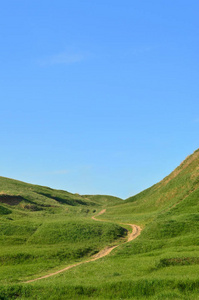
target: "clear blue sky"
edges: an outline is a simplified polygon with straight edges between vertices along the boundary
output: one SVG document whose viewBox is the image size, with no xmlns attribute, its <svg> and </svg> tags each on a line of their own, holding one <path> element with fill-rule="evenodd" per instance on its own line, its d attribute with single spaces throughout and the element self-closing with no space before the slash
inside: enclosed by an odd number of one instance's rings
<svg viewBox="0 0 199 300">
<path fill-rule="evenodd" d="M 0 140 L 1 176 L 84 194 L 110 194 L 125 198 L 133 195 L 157 182 L 167 175 L 188 155 L 199 147 L 199 17 L 199 0 L 132 1 L 102 0 L 98 1 L 62 0 L 51 1 L 43 0 L 8 0 L 1 3 L 0 14 Z"/>
</svg>

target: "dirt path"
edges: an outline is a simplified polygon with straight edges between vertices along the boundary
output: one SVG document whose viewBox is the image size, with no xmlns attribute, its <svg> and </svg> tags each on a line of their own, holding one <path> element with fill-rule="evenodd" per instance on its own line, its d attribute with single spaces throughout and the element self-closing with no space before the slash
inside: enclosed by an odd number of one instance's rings
<svg viewBox="0 0 199 300">
<path fill-rule="evenodd" d="M 132 232 L 128 234 L 128 238 L 127 242 L 129 242 L 136 238 L 136 237 L 140 235 L 141 231 L 141 230 L 140 226 L 132 224 L 120 223 L 118 224 L 123 225 L 127 225 L 131 227 L 132 228 Z M 92 217 L 93 220 L 98 221 L 103 221 L 105 220 L 96 219 L 96 217 L 101 215 L 106 212 L 106 209 L 104 209 L 97 214 L 97 215 Z M 116 245 L 114 248 L 117 247 Z"/>
<path fill-rule="evenodd" d="M 103 257 L 108 255 L 113 249 L 117 248 L 120 244 L 119 245 L 111 246 L 112 247 L 107 247 L 96 254 L 93 257 L 86 261 L 80 262 L 69 266 L 63 269 L 57 271 L 40 277 L 24 282 L 25 283 L 29 283 L 33 282 L 53 276 L 66 271 L 72 268 L 79 266 L 79 265 L 94 261 L 99 259 Z M 120 224 L 127 225 L 128 225 L 132 227 L 132 232 L 128 234 L 128 240 L 124 243 L 127 243 L 131 241 L 141 234 L 141 229 L 139 226 L 131 224 L 126 224 L 122 223 Z M 96 217 L 101 215 L 106 212 L 106 209 L 104 209 L 97 214 L 97 215 L 92 217 L 93 220 L 102 222 L 105 220 L 96 219 Z"/>
<path fill-rule="evenodd" d="M 125 224 L 130 226 L 132 227 L 132 231 L 133 232 L 129 233 L 127 242 L 130 242 L 131 241 L 140 235 L 141 231 L 141 230 L 140 226 L 132 224 Z"/>
<path fill-rule="evenodd" d="M 106 212 L 106 209 L 102 209 L 104 210 L 100 211 L 97 215 L 92 217 L 93 220 L 99 221 L 103 221 L 104 220 L 96 219 L 96 217 L 101 215 Z"/>
</svg>

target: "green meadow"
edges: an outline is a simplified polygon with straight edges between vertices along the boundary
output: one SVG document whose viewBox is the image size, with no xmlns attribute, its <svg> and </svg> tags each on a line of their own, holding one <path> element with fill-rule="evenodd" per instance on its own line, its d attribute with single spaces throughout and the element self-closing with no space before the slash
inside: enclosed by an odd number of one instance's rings
<svg viewBox="0 0 199 300">
<path fill-rule="evenodd" d="M 167 299 L 199 299 L 199 150 L 197 150 L 169 175 L 160 182 L 139 194 L 124 200 L 115 197 L 96 195 L 80 195 L 29 184 L 1 177 L 0 181 L 0 299 L 154 299 L 158 300 Z M 125 224 L 136 224 L 142 228 L 141 234 L 134 240 L 127 243 L 127 230 L 131 228 Z M 94 261 L 86 262 L 101 250 L 112 245 L 120 245 L 108 255 Z M 62 273 L 29 283 L 25 282 L 52 273 L 79 262 L 83 263 Z M 106 209 L 105 213 L 96 217 L 100 222 L 93 219 L 102 209 Z"/>
</svg>

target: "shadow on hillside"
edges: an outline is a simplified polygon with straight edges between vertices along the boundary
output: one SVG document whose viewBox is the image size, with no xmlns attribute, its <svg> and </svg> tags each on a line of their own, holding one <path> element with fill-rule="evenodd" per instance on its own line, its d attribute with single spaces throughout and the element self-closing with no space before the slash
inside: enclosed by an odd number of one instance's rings
<svg viewBox="0 0 199 300">
<path fill-rule="evenodd" d="M 68 199 L 62 198 L 55 196 L 50 195 L 52 194 L 45 193 L 39 192 L 41 193 L 37 193 L 39 194 L 54 200 L 62 204 L 65 204 L 73 206 L 80 205 L 86 205 L 88 204 L 84 201 L 77 199 Z"/>
<path fill-rule="evenodd" d="M 1 195 L 0 196 L 0 203 L 8 204 L 9 205 L 13 206 L 17 205 L 22 201 L 27 201 L 26 199 L 20 196 L 16 196 L 3 194 Z"/>
</svg>

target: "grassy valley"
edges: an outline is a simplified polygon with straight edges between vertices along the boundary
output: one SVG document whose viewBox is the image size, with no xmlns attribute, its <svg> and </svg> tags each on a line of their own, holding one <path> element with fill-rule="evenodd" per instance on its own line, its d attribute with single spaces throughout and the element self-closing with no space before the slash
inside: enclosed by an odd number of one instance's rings
<svg viewBox="0 0 199 300">
<path fill-rule="evenodd" d="M 111 245 L 117 240 L 126 236 L 126 230 L 117 224 L 93 222 L 90 217 L 94 215 L 101 209 L 101 202 L 99 205 L 94 199 L 90 200 L 88 196 L 74 195 L 70 193 L 62 191 L 56 191 L 46 187 L 36 186 L 5 178 L 0 178 L 1 193 L 0 196 L 0 225 L 1 229 L 0 234 L 0 261 L 1 265 L 0 272 L 1 283 L 6 284 L 23 281 L 27 278 L 48 272 L 55 269 L 92 256 L 106 246 Z M 122 200 L 116 199 L 117 202 Z M 105 200 L 101 200 L 103 204 Z"/>
<path fill-rule="evenodd" d="M 167 299 L 199 299 L 199 197 L 199 150 L 197 150 L 169 175 L 160 182 L 148 189 L 124 201 L 118 198 L 109 196 L 97 196 L 73 194 L 44 187 L 32 185 L 5 178 L 0 178 L 0 246 L 0 299 L 154 299 L 158 300 Z M 107 246 L 121 244 L 108 255 L 98 260 L 83 264 L 55 276 L 29 283 L 24 282 L 60 269 L 70 264 L 86 260 Z M 143 229 L 141 235 L 131 242 L 125 244 L 128 226 L 123 223 L 130 223 L 140 225 Z M 106 212 L 98 218 L 104 222 L 97 222 L 91 218 L 105 208 Z"/>
</svg>

